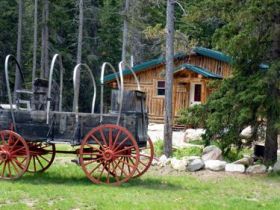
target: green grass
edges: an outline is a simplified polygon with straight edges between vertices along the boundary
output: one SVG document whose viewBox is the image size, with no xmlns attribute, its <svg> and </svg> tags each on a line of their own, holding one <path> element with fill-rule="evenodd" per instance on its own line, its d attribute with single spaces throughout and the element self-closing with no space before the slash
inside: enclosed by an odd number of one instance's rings
<svg viewBox="0 0 280 210">
<path fill-rule="evenodd" d="M 202 153 L 202 148 L 196 147 L 195 146 L 193 147 L 179 148 L 173 151 L 173 152 L 172 156 L 180 159 L 181 158 L 187 156 L 200 156 Z M 155 154 L 157 158 L 164 154 L 164 144 L 162 140 L 159 140 L 154 143 Z"/>
<path fill-rule="evenodd" d="M 18 209 L 87 209 L 141 209 L 145 210 L 194 209 L 253 209 L 280 209 L 280 176 L 276 174 L 269 176 L 224 176 L 220 178 L 210 178 L 197 178 L 195 174 L 187 174 L 163 176 L 158 172 L 154 170 L 142 177 L 128 182 L 119 187 L 96 185 L 92 184 L 85 176 L 80 167 L 70 164 L 61 164 L 55 163 L 46 173 L 34 175 L 28 174 L 16 181 L 1 181 L 0 196 L 0 209 L 9 209 L 13 210 Z"/>
</svg>

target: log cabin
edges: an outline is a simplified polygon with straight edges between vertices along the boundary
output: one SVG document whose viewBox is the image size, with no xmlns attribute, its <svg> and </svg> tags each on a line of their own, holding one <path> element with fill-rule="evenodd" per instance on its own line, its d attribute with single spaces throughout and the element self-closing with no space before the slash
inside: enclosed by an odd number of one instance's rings
<svg viewBox="0 0 280 210">
<path fill-rule="evenodd" d="M 212 90 L 206 85 L 212 80 L 220 80 L 229 77 L 231 74 L 231 58 L 223 53 L 205 48 L 199 47 L 195 47 L 190 54 L 183 53 L 179 53 L 174 56 L 174 62 L 175 68 L 174 73 L 173 96 L 173 111 L 174 119 L 176 119 L 179 115 L 180 110 L 198 104 L 205 103 Z M 149 118 L 150 122 L 159 123 L 164 123 L 164 109 L 165 87 L 165 59 L 161 57 L 134 66 L 133 69 L 139 80 L 142 91 L 146 92 L 147 97 L 146 101 L 149 113 Z M 125 89 L 132 90 L 138 89 L 133 76 L 129 70 L 123 70 Z M 115 73 L 105 76 L 104 81 L 112 87 L 116 87 L 116 82 Z"/>
</svg>

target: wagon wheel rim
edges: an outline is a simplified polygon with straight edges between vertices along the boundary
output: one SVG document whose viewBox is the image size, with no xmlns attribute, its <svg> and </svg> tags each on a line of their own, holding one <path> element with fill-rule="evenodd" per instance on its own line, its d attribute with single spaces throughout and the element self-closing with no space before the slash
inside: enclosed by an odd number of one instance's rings
<svg viewBox="0 0 280 210">
<path fill-rule="evenodd" d="M 42 173 L 46 171 L 52 164 L 55 158 L 56 152 L 55 145 L 42 142 L 31 142 L 27 145 L 29 146 L 30 154 L 30 161 L 29 166 L 27 171 L 31 173 Z"/>
<path fill-rule="evenodd" d="M 86 136 L 83 140 L 81 146 L 79 153 L 80 157 L 80 163 L 82 168 L 86 175 L 93 183 L 100 184 L 119 185 L 122 183 L 126 182 L 131 178 L 132 178 L 138 166 L 140 157 L 138 144 L 131 133 L 126 129 L 120 126 L 116 125 L 109 124 L 105 124 L 91 130 Z M 133 163 L 127 162 L 127 156 L 134 160 Z"/>
<path fill-rule="evenodd" d="M 0 131 L 0 179 L 8 179 L 6 180 L 16 179 L 20 178 L 26 171 L 28 167 L 30 160 L 30 154 L 28 146 L 25 140 L 18 134 L 14 132 L 9 130 L 4 130 L 6 131 Z"/>
<path fill-rule="evenodd" d="M 140 177 L 141 176 L 149 169 L 152 163 L 154 156 L 154 148 L 153 143 L 150 138 L 149 136 L 148 138 L 146 147 L 139 148 L 140 152 L 139 156 L 140 156 L 138 167 L 133 177 L 134 178 Z"/>
</svg>

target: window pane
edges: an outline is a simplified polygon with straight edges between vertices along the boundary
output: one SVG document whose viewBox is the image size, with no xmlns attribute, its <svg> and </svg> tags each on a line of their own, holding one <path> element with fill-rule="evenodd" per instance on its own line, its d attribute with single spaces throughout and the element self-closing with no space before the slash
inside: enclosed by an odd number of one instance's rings
<svg viewBox="0 0 280 210">
<path fill-rule="evenodd" d="M 158 89 L 158 95 L 163 96 L 165 95 L 165 89 Z"/>
<path fill-rule="evenodd" d="M 201 85 L 199 84 L 195 84 L 195 90 L 194 97 L 194 101 L 199 102 L 201 101 Z"/>
<path fill-rule="evenodd" d="M 158 81 L 158 86 L 156 87 L 161 88 L 165 88 L 165 81 Z"/>
</svg>

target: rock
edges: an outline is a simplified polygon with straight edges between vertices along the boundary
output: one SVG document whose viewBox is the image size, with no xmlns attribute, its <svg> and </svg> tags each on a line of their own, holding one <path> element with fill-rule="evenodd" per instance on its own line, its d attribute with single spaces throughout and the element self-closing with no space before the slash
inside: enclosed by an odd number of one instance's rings
<svg viewBox="0 0 280 210">
<path fill-rule="evenodd" d="M 188 160 L 186 161 L 191 162 L 193 160 L 197 159 L 201 159 L 201 157 L 199 156 L 185 156 L 181 159 Z"/>
<path fill-rule="evenodd" d="M 203 162 L 205 163 L 205 168 L 213 171 L 223 171 L 225 169 L 226 163 L 225 161 L 217 160 L 208 160 Z"/>
<path fill-rule="evenodd" d="M 187 161 L 183 159 L 184 160 L 179 160 L 175 158 L 172 158 L 171 161 L 171 167 L 176 170 L 181 171 L 185 171 L 187 163 Z"/>
<path fill-rule="evenodd" d="M 217 146 L 213 145 L 209 146 L 208 146 L 203 149 L 202 158 L 202 160 L 206 161 L 207 160 L 218 160 L 222 159 L 222 152 Z"/>
<path fill-rule="evenodd" d="M 267 170 L 268 174 L 269 173 L 273 172 L 273 167 L 269 166 Z"/>
<path fill-rule="evenodd" d="M 256 164 L 258 165 L 253 165 L 248 167 L 246 171 L 246 173 L 259 174 L 265 173 L 266 171 L 266 166 L 261 164 Z"/>
<path fill-rule="evenodd" d="M 279 160 L 274 164 L 273 169 L 273 171 L 277 171 L 275 172 L 280 171 L 280 160 Z"/>
<path fill-rule="evenodd" d="M 158 165 L 162 167 L 163 167 L 169 164 L 171 160 L 172 159 L 168 158 L 164 155 L 163 155 L 159 158 Z"/>
<path fill-rule="evenodd" d="M 244 138 L 248 138 L 247 139 L 252 137 L 253 133 L 253 128 L 250 126 L 247 127 L 241 131 L 240 136 Z"/>
<path fill-rule="evenodd" d="M 237 164 L 229 163 L 230 164 L 226 164 L 225 169 L 226 172 L 235 172 L 244 173 L 245 171 L 245 166 L 241 164 Z"/>
<path fill-rule="evenodd" d="M 188 163 L 186 168 L 187 170 L 192 172 L 197 171 L 204 168 L 204 164 L 205 165 L 202 159 L 200 158 L 196 159 L 194 159 L 192 160 Z"/>
<path fill-rule="evenodd" d="M 189 142 L 193 141 L 202 140 L 202 135 L 205 134 L 205 129 L 187 129 L 185 132 L 184 136 L 184 140 L 185 142 Z"/>
<path fill-rule="evenodd" d="M 253 165 L 254 161 L 254 159 L 253 158 L 249 156 L 246 156 L 241 159 L 234 162 L 232 163 L 237 164 L 241 164 L 245 166 L 248 166 Z"/>
<path fill-rule="evenodd" d="M 154 166 L 155 166 L 159 165 L 159 161 L 158 160 L 154 158 L 152 161 L 151 165 Z"/>
</svg>

